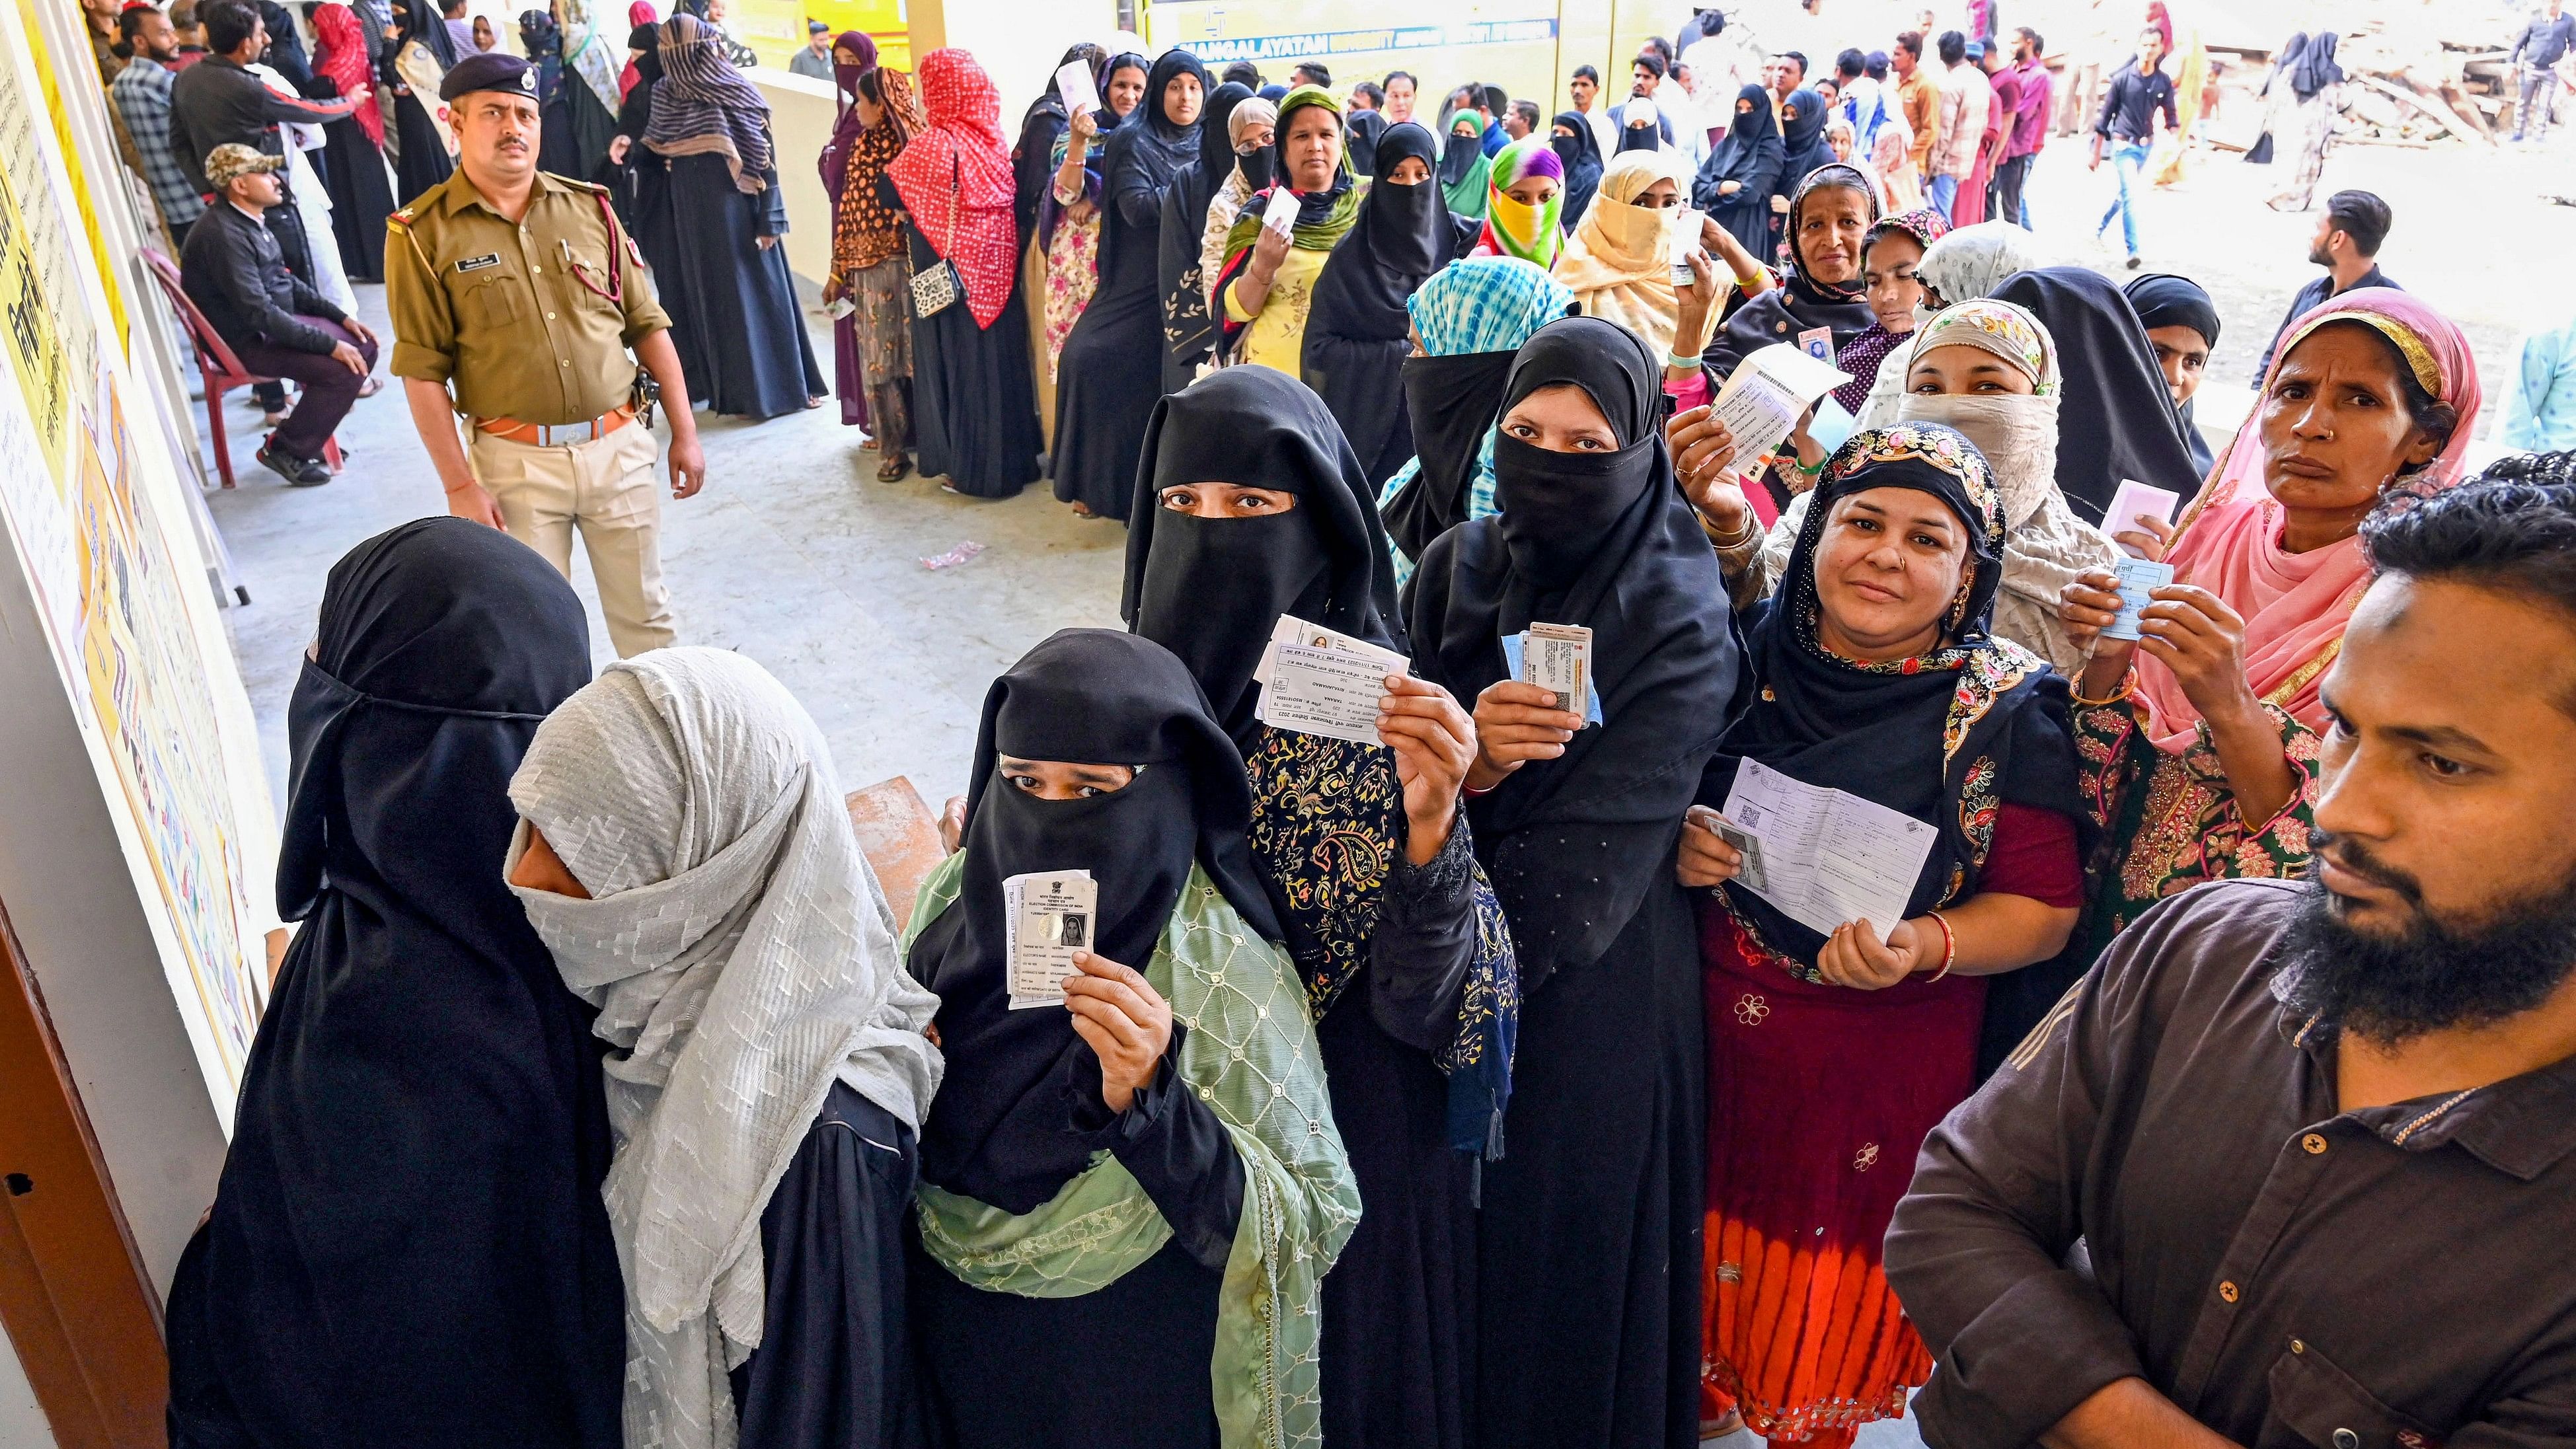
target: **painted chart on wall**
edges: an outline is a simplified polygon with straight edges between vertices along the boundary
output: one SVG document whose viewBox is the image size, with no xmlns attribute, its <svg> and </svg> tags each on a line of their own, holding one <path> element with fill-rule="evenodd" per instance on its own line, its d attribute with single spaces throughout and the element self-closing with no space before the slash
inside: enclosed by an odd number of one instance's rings
<svg viewBox="0 0 2576 1449">
<path fill-rule="evenodd" d="M 232 761 L 216 706 L 214 670 L 230 670 L 230 659 L 212 659 L 186 590 L 203 589 L 187 519 L 157 506 L 143 478 L 114 361 L 100 346 L 105 306 L 75 249 L 80 220 L 47 156 L 13 35 L 0 36 L 0 370 L 0 519 L 34 583 L 55 657 L 103 757 L 101 785 L 131 820 L 129 847 L 139 881 L 161 904 L 166 973 L 195 1039 L 218 1107 L 227 1117 L 263 1003 L 265 963 L 236 811 Z"/>
</svg>

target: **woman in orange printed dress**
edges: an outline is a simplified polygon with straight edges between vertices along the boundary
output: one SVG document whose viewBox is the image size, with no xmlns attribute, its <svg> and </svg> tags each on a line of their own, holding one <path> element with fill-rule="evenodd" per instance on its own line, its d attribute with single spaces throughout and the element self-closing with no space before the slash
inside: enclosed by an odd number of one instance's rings
<svg viewBox="0 0 2576 1449">
<path fill-rule="evenodd" d="M 2106 521 L 2128 552 L 2173 563 L 2176 577 L 2141 614 L 2141 641 L 2095 640 L 2118 607 L 2111 574 L 2088 571 L 2064 588 L 2059 611 L 2073 642 L 2090 650 L 2073 711 L 2088 807 L 2104 835 L 2082 939 L 2093 953 L 2156 901 L 2207 879 L 2293 876 L 2307 866 L 2320 733 L 2326 723 L 2317 683 L 2339 650 L 2345 622 L 2371 576 L 2357 529 L 2386 498 L 2457 484 L 2482 397 L 2473 359 L 2462 332 L 2428 304 L 2391 288 L 2348 291 L 2300 317 L 2285 336 L 2252 415 L 2175 530 L 2129 518 Z"/>
<path fill-rule="evenodd" d="M 2003 568 L 2003 504 L 1982 457 L 1962 434 L 1937 424 L 1910 422 L 1854 434 L 1827 463 L 1779 592 L 1746 616 L 1755 698 L 1723 739 L 1680 836 L 1681 883 L 1717 887 L 1699 903 L 1709 1089 L 1702 1410 L 1710 1432 L 1745 1426 L 1772 1442 L 1843 1449 L 1867 1421 L 1898 1416 L 1932 1361 L 1883 1276 L 1880 1244 L 1922 1138 L 1971 1089 L 1987 978 L 2047 959 L 2061 951 L 2079 916 L 2083 817 L 2065 681 L 2029 652 L 1988 633 Z M 1784 907 L 1816 882 L 1792 875 L 1779 823 L 1740 803 L 1733 821 L 1720 813 L 1739 777 L 1757 768 L 1850 794 L 1906 820 L 1927 853 L 1885 931 L 1845 905 Z M 1718 831 L 1751 832 L 1755 868 Z"/>
</svg>

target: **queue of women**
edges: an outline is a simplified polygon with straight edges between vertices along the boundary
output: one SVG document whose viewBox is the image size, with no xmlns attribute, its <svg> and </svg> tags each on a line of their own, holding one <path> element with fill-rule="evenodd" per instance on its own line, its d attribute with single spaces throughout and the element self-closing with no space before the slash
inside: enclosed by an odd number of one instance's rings
<svg viewBox="0 0 2576 1449">
<path fill-rule="evenodd" d="M 2144 908 L 2201 882 L 2303 868 L 2322 719 L 2316 685 L 2365 580 L 2361 520 L 2458 479 L 2481 391 L 2460 330 L 2401 292 L 2348 291 L 2291 326 L 2247 424 L 2203 478 L 2131 300 L 2011 227 L 1884 212 L 1877 177 L 1829 161 L 1792 185 L 1777 244 L 1715 204 L 1676 284 L 1673 213 L 1700 183 L 1651 145 L 1617 152 L 1567 230 L 1564 152 L 1521 142 L 1487 162 L 1481 216 L 1454 206 L 1456 140 L 1394 124 L 1355 183 L 1328 96 L 1211 93 L 1194 58 L 1098 59 L 1117 126 L 1074 115 L 1015 179 L 989 81 L 965 52 L 937 50 L 920 69 L 845 72 L 858 124 L 837 141 L 836 285 L 876 426 L 971 492 L 1019 486 L 1036 461 L 1028 339 L 1054 349 L 1058 489 L 1130 525 L 1121 631 L 1065 629 L 991 684 L 946 857 L 907 909 L 885 898 L 846 821 L 838 770 L 810 717 L 754 662 L 713 649 L 664 649 L 589 674 L 580 605 L 562 578 L 504 535 L 436 518 L 370 540 L 335 567 L 297 696 L 281 908 L 302 922 L 253 1053 L 221 1193 L 170 1298 L 177 1443 L 1683 1446 L 1742 1424 L 1772 1441 L 1844 1446 L 1926 1380 L 1931 1360 L 1881 1271 L 1880 1242 L 1920 1144 Z M 1749 764 L 1928 825 L 1930 845 L 1897 921 L 1815 928 L 1751 885 L 1723 807 Z M 1708 402 L 1743 355 L 1816 328 L 1831 335 L 1854 428 L 1747 457 Z M 1370 742 L 1265 724 L 1266 652 L 1283 617 L 1393 653 Z M 1060 1000 L 1014 994 L 1014 882 L 1082 872 L 1098 895 Z M 1509 647 L 1537 623 L 1590 629 L 1592 688 L 1580 707 L 1520 677 Z M 2171 564 L 2131 639 L 2110 637 L 2122 556 Z M 2101 516 L 2123 478 L 2185 493 L 2178 516 Z M 1027 310 L 1026 278 L 1091 275 L 1078 317 Z M 895 327 L 923 275 L 945 265 L 963 295 Z"/>
</svg>

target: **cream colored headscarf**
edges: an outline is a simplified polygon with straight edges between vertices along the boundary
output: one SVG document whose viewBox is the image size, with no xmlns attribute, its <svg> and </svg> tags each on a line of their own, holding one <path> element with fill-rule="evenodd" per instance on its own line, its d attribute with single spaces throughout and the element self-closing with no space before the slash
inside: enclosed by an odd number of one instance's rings
<svg viewBox="0 0 2576 1449">
<path fill-rule="evenodd" d="M 1635 200 L 1658 180 L 1670 179 L 1687 194 L 1689 179 L 1674 154 L 1658 149 L 1621 152 L 1605 168 L 1595 197 L 1559 257 L 1554 275 L 1575 294 L 1583 314 L 1618 322 L 1643 336 L 1659 357 L 1670 352 L 1678 322 L 1678 300 L 1671 278 L 1673 210 L 1639 206 Z"/>
<path fill-rule="evenodd" d="M 726 1374 L 761 1344 L 766 1304 L 760 1215 L 837 1079 L 917 1129 L 941 1077 L 941 1055 L 922 1035 L 939 1003 L 910 978 L 895 947 L 892 913 L 854 835 L 823 738 L 806 711 L 761 667 L 723 649 L 675 647 L 620 661 L 541 724 L 509 791 L 592 899 L 513 887 L 568 986 L 601 1010 L 593 1030 L 613 1047 L 605 1068 L 615 1156 L 603 1190 L 627 1289 L 626 1443 L 636 1449 L 730 1449 L 739 1432 Z M 525 852 L 524 829 L 507 865 Z"/>
</svg>

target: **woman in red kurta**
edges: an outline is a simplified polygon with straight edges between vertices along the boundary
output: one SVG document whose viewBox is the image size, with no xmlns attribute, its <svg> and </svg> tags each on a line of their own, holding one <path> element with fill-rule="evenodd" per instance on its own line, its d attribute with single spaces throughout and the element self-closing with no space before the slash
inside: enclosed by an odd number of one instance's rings
<svg viewBox="0 0 2576 1449">
<path fill-rule="evenodd" d="M 2030 653 L 1986 633 L 2000 577 L 2004 521 L 1984 460 L 1963 436 L 1938 424 L 1908 423 L 1853 435 L 1828 463 L 1779 592 L 1747 618 L 1757 698 L 1724 739 L 1683 832 L 1678 870 L 1685 886 L 1713 886 L 1700 911 L 1709 1072 L 1703 1410 L 1715 1429 L 1741 1422 L 1773 1442 L 1847 1446 L 1862 1422 L 1901 1415 L 1906 1390 L 1927 1378 L 1931 1359 L 1884 1280 L 1879 1246 L 1923 1137 L 1972 1088 L 1986 977 L 2050 958 L 2063 947 L 2080 907 L 2079 796 L 2065 682 Z M 1799 866 L 1784 819 L 1732 797 L 1761 770 L 1878 806 L 1866 834 L 1924 851 L 1902 902 L 1864 911 L 1860 897 Z"/>
</svg>

